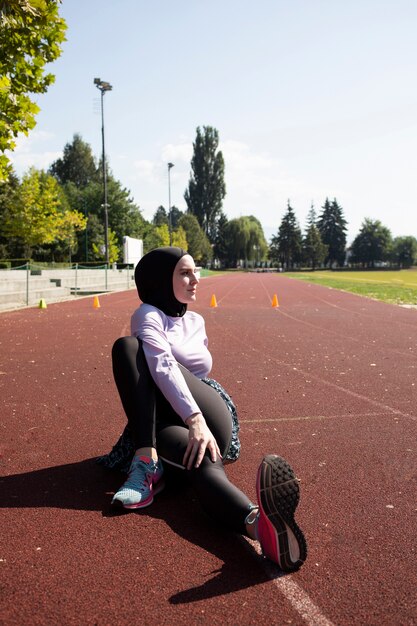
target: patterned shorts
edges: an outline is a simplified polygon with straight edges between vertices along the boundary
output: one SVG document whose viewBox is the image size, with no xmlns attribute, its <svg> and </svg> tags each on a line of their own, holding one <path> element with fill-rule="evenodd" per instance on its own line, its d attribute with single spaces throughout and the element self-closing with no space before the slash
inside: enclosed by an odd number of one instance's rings
<svg viewBox="0 0 417 626">
<path fill-rule="evenodd" d="M 135 446 L 128 426 L 127 425 L 116 443 L 108 454 L 98 457 L 97 463 L 109 469 L 116 470 L 126 473 L 128 473 L 135 450 Z M 238 434 L 239 432 L 239 423 L 236 408 L 231 398 L 224 388 L 215 379 L 205 378 L 202 381 L 217 391 L 225 403 L 231 416 L 232 422 L 232 436 L 228 450 L 223 461 L 234 462 L 239 458 L 241 446 Z"/>
</svg>

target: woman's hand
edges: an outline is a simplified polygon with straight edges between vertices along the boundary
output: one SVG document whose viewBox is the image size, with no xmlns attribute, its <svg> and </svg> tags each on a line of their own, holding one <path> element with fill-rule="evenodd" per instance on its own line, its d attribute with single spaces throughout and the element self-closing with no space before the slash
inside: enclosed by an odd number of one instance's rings
<svg viewBox="0 0 417 626">
<path fill-rule="evenodd" d="M 206 449 L 208 449 L 213 462 L 216 461 L 217 455 L 221 457 L 220 451 L 216 440 L 208 427 L 202 413 L 197 413 L 186 419 L 185 422 L 189 429 L 189 441 L 183 459 L 183 463 L 189 471 L 194 465 L 195 469 L 199 467 L 204 456 Z"/>
</svg>

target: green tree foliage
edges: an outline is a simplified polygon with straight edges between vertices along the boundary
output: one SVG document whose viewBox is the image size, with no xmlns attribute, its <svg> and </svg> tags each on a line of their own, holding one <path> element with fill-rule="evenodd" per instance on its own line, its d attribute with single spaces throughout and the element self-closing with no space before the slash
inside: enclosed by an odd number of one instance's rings
<svg viewBox="0 0 417 626">
<path fill-rule="evenodd" d="M 196 139 L 192 146 L 194 150 L 191 165 L 192 170 L 187 190 L 184 195 L 188 211 L 196 216 L 203 230 L 210 240 L 214 242 L 216 231 L 216 222 L 222 208 L 222 203 L 226 193 L 224 177 L 224 162 L 222 152 L 218 150 L 219 134 L 215 128 L 208 126 L 204 126 L 202 131 L 198 126 L 196 133 Z"/>
<path fill-rule="evenodd" d="M 108 209 L 109 229 L 114 233 L 115 239 L 115 244 L 119 250 L 119 258 L 121 257 L 123 242 L 123 237 L 126 235 L 137 238 L 143 238 L 145 223 L 140 211 L 131 198 L 130 193 L 119 181 L 109 174 L 107 179 L 108 199 Z M 75 203 L 90 221 L 91 216 L 95 215 L 100 222 L 104 225 L 104 210 L 102 204 L 102 199 L 103 195 L 101 182 L 91 182 L 80 191 L 73 183 L 66 183 L 65 188 L 66 194 L 72 198 L 71 205 Z"/>
<path fill-rule="evenodd" d="M 229 243 L 229 262 L 232 267 L 236 267 L 241 260 L 245 258 L 247 239 L 247 234 L 243 225 L 241 218 L 234 218 L 228 222 L 227 229 L 227 239 Z"/>
<path fill-rule="evenodd" d="M 115 233 L 117 241 L 117 245 L 121 248 L 123 243 L 123 236 L 127 235 L 136 238 L 141 238 L 145 221 L 138 206 L 134 202 L 128 189 L 122 186 L 121 182 L 115 179 L 110 172 L 107 181 L 108 192 L 109 216 L 109 226 Z"/>
<path fill-rule="evenodd" d="M 397 237 L 393 240 L 392 251 L 392 260 L 402 268 L 409 268 L 417 262 L 417 241 L 415 237 L 411 236 L 403 236 L 401 237 Z"/>
<path fill-rule="evenodd" d="M 228 243 L 229 264 L 236 267 L 242 260 L 245 266 L 258 262 L 265 258 L 267 253 L 268 248 L 260 222 L 253 216 L 244 216 L 230 220 L 227 224 L 225 238 Z"/>
<path fill-rule="evenodd" d="M 272 236 L 269 254 L 271 260 L 279 263 L 287 269 L 293 268 L 295 263 L 297 263 L 301 260 L 302 248 L 302 237 L 301 230 L 299 226 L 293 209 L 288 200 L 287 210 L 283 217 L 277 235 Z"/>
<path fill-rule="evenodd" d="M 70 210 L 67 200 L 61 188 L 55 178 L 42 171 L 31 168 L 28 173 L 24 175 L 21 184 L 14 197 L 14 202 L 7 206 L 3 216 L 2 225 L 3 236 L 15 237 L 22 242 L 25 256 L 29 258 L 34 248 L 59 241 L 71 240 L 75 231 L 85 228 L 85 220 L 79 212 Z"/>
<path fill-rule="evenodd" d="M 167 212 L 164 207 L 160 205 L 155 212 L 153 217 L 152 222 L 155 226 L 160 226 L 164 224 L 168 225 L 168 216 Z"/>
<path fill-rule="evenodd" d="M 142 234 L 144 253 L 145 254 L 151 250 L 160 246 L 169 245 L 169 233 L 167 224 L 163 224 L 160 226 L 156 226 L 146 221 Z M 167 237 L 166 239 L 163 235 L 165 230 L 161 231 L 160 229 L 166 229 Z"/>
<path fill-rule="evenodd" d="M 229 222 L 225 214 L 221 210 L 217 223 L 216 234 L 214 242 L 214 248 L 213 250 L 215 258 L 217 258 L 221 265 L 226 267 L 230 265 L 229 243 L 228 238 L 228 224 Z"/>
<path fill-rule="evenodd" d="M 0 180 L 6 180 L 10 171 L 9 161 L 4 152 L 15 148 L 15 140 L 19 133 L 27 134 L 36 124 L 35 117 L 40 109 L 30 95 L 45 93 L 54 80 L 52 73 L 45 73 L 45 65 L 57 59 L 61 53 L 61 45 L 65 38 L 66 25 L 64 20 L 58 16 L 58 0 L 8 0 L 0 2 Z"/>
<path fill-rule="evenodd" d="M 18 239 L 5 234 L 4 222 L 6 218 L 6 215 L 10 214 L 17 201 L 18 194 L 20 183 L 19 179 L 11 168 L 8 180 L 0 184 L 0 259 L 13 258 L 20 258 L 24 254 L 22 242 Z"/>
<path fill-rule="evenodd" d="M 330 203 L 327 197 L 325 203 L 322 208 L 322 212 L 317 221 L 317 225 L 320 232 L 323 243 L 328 246 L 328 252 L 325 261 L 330 267 L 336 263 L 340 266 L 344 264 L 346 249 L 346 239 L 347 223 L 343 215 L 343 211 L 335 199 Z"/>
<path fill-rule="evenodd" d="M 247 220 L 247 225 L 249 233 L 249 237 L 247 245 L 247 252 L 246 257 L 250 260 L 258 263 L 266 259 L 268 252 L 268 245 L 266 241 L 261 223 L 256 217 L 250 215 L 242 219 Z"/>
<path fill-rule="evenodd" d="M 314 270 L 323 263 L 328 251 L 328 247 L 322 242 L 321 236 L 316 224 L 316 214 L 313 203 L 307 217 L 307 225 L 305 234 L 302 245 L 303 259 L 307 266 L 312 268 Z"/>
<path fill-rule="evenodd" d="M 314 270 L 323 263 L 328 253 L 328 246 L 322 242 L 320 232 L 315 224 L 313 222 L 307 229 L 303 242 L 303 258 L 307 265 Z"/>
<path fill-rule="evenodd" d="M 212 251 L 210 243 L 205 234 L 200 226 L 196 216 L 190 213 L 187 213 L 182 215 L 179 221 L 179 226 L 185 231 L 187 244 L 187 250 L 196 262 L 205 264 L 212 258 Z"/>
<path fill-rule="evenodd" d="M 171 221 L 172 227 L 174 230 L 178 228 L 180 219 L 184 214 L 183 212 L 174 205 L 174 206 L 171 207 Z"/>
<path fill-rule="evenodd" d="M 314 205 L 312 202 L 309 212 L 307 216 L 307 231 L 309 227 L 313 225 L 317 225 L 317 218 L 315 208 L 314 209 Z"/>
<path fill-rule="evenodd" d="M 352 254 L 351 261 L 354 263 L 360 263 L 364 266 L 373 268 L 376 262 L 380 262 L 387 261 L 390 257 L 392 245 L 392 240 L 391 233 L 387 227 L 383 226 L 379 220 L 374 221 L 366 217 L 363 222 L 359 233 L 355 238 L 352 244 L 351 249 Z"/>
<path fill-rule="evenodd" d="M 51 165 L 50 170 L 62 185 L 71 208 L 80 211 L 88 218 L 87 233 L 79 234 L 77 261 L 104 260 L 104 252 L 101 259 L 97 258 L 102 248 L 100 243 L 102 234 L 97 227 L 98 222 L 104 223 L 103 190 L 101 171 L 101 165 L 96 163 L 89 145 L 82 140 L 80 136 L 75 134 L 72 143 L 65 146 L 63 156 Z M 130 197 L 130 193 L 108 170 L 107 177 L 108 207 L 109 229 L 114 233 L 114 244 L 118 249 L 117 258 L 122 257 L 123 237 L 126 235 L 137 238 L 143 238 L 146 223 L 139 209 Z M 96 216 L 97 220 L 92 220 L 92 215 Z"/>
<path fill-rule="evenodd" d="M 185 250 L 188 250 L 188 244 L 187 239 L 186 232 L 182 226 L 178 226 L 172 233 L 172 245 L 175 246 L 179 247 Z"/>
<path fill-rule="evenodd" d="M 115 234 L 109 227 L 108 236 L 108 240 L 109 262 L 110 264 L 118 261 L 120 257 L 120 249 L 117 243 L 117 239 Z M 103 261 L 105 244 L 104 233 L 104 227 L 103 229 L 103 234 L 102 238 L 92 244 L 93 260 L 98 261 Z"/>
<path fill-rule="evenodd" d="M 168 223 L 163 223 L 157 227 L 152 224 L 147 224 L 144 230 L 143 240 L 144 246 L 144 254 L 155 248 L 163 246 L 170 246 L 170 240 Z M 188 245 L 185 230 L 179 225 L 172 233 L 172 245 L 180 247 L 186 250 Z"/>
<path fill-rule="evenodd" d="M 99 182 L 101 179 L 98 172 L 96 163 L 90 145 L 83 141 L 79 134 L 74 134 L 72 143 L 67 143 L 64 148 L 62 158 L 56 160 L 50 167 L 49 171 L 58 181 L 62 185 L 72 182 L 77 188 L 82 188 L 91 182 Z"/>
</svg>

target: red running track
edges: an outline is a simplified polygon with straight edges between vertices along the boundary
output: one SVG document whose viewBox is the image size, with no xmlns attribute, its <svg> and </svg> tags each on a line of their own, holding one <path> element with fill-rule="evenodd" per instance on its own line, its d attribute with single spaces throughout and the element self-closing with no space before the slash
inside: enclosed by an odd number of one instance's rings
<svg viewBox="0 0 417 626">
<path fill-rule="evenodd" d="M 241 420 L 242 455 L 238 463 L 228 468 L 231 478 L 254 499 L 254 478 L 261 456 L 274 451 L 289 459 L 301 480 L 302 496 L 297 518 L 309 542 L 309 558 L 300 572 L 286 577 L 256 553 L 256 546 L 210 524 L 189 492 L 167 490 L 144 512 L 109 517 L 108 504 L 121 478 L 95 465 L 94 458 L 108 450 L 124 426 L 124 419 L 111 375 L 110 348 L 117 336 L 128 334 L 130 315 L 139 302 L 133 291 L 101 296 L 99 309 L 94 309 L 92 298 L 0 314 L 2 424 L 1 451 L 1 624 L 37 625 L 50 624 L 217 624 L 404 625 L 417 623 L 415 595 L 416 531 L 416 430 L 417 312 L 269 274 L 231 274 L 202 280 L 196 309 L 205 316 L 215 366 L 212 374 L 233 394 Z M 274 293 L 278 294 L 279 308 L 270 307 Z M 214 292 L 219 306 L 208 307 Z"/>
</svg>

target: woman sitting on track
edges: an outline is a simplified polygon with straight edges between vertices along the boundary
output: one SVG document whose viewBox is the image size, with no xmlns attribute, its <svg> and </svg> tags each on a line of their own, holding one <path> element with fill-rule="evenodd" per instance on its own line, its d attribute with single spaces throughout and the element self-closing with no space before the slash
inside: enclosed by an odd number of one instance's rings
<svg viewBox="0 0 417 626">
<path fill-rule="evenodd" d="M 129 461 L 128 478 L 113 497 L 112 506 L 124 509 L 138 509 L 151 505 L 154 496 L 164 487 L 164 472 L 175 472 L 175 467 L 183 470 L 207 513 L 223 525 L 260 542 L 263 553 L 285 571 L 296 571 L 306 559 L 306 542 L 293 517 L 299 498 L 299 485 L 293 471 L 286 461 L 275 455 L 268 455 L 261 461 L 256 480 L 258 505 L 253 504 L 226 476 L 224 462 L 238 458 L 240 445 L 237 435 L 238 425 L 233 403 L 219 384 L 207 378 L 212 364 L 203 318 L 198 314 L 187 310 L 187 305 L 195 301 L 199 279 L 192 256 L 180 248 L 166 247 L 153 250 L 140 259 L 135 271 L 135 280 L 142 304 L 133 314 L 131 322 L 132 336 L 118 339 L 113 346 L 113 369 L 115 380 L 128 421 L 128 426 L 111 453 L 98 460 L 107 467 L 122 468 L 123 462 Z"/>
</svg>

